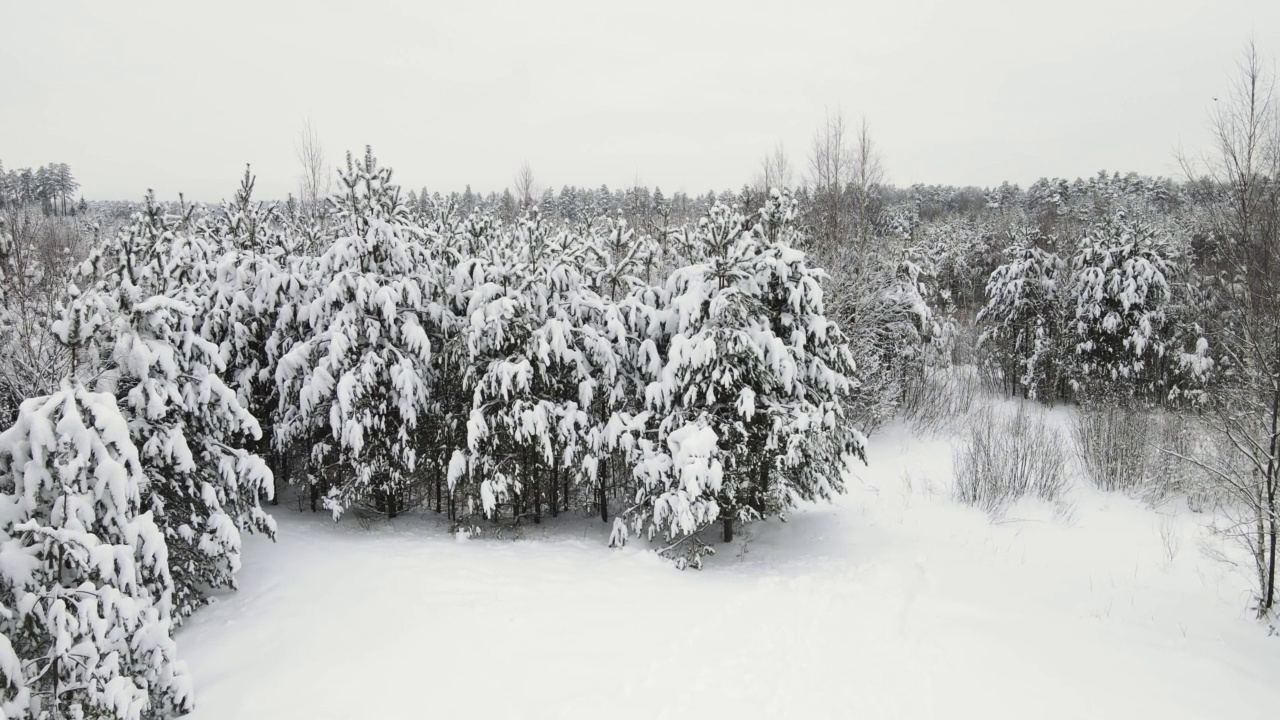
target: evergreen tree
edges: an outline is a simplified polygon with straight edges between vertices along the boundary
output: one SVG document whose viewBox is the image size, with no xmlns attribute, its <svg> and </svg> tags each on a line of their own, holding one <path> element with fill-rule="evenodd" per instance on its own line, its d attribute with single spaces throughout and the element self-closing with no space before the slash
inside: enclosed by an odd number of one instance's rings
<svg viewBox="0 0 1280 720">
<path fill-rule="evenodd" d="M 734 524 L 781 513 L 800 499 L 829 497 L 841 489 L 844 462 L 863 453 L 862 436 L 838 418 L 854 386 L 852 360 L 837 329 L 824 317 L 819 273 L 806 267 L 803 254 L 791 248 L 794 207 L 788 197 L 774 196 L 762 214 L 762 224 L 748 229 L 742 216 L 719 204 L 686 240 L 688 254 L 700 254 L 700 261 L 675 271 L 656 300 L 651 338 L 658 362 L 638 361 L 656 371 L 644 394 L 657 440 L 637 442 L 640 461 L 635 474 L 641 481 L 632 529 L 651 535 L 662 531 L 671 539 L 692 535 L 717 518 L 723 523 L 725 540 L 732 538 Z M 702 553 L 694 547 L 686 560 L 697 563 Z"/>
<path fill-rule="evenodd" d="M 1061 299 L 1066 276 L 1065 264 L 1057 254 L 1037 246 L 1042 240 L 1037 233 L 1023 229 L 1012 234 L 1012 243 L 1006 252 L 1010 259 L 993 272 L 986 288 L 987 304 L 979 314 L 978 321 L 989 325 L 979 338 L 979 344 L 986 349 L 1000 377 L 1010 391 L 1020 387 L 1025 396 L 1051 400 L 1061 396 L 1066 378 L 1063 365 L 1064 319 Z"/>
<path fill-rule="evenodd" d="M 410 477 L 418 464 L 414 432 L 428 404 L 431 348 L 428 333 L 418 318 L 425 305 L 427 288 L 420 272 L 426 261 L 418 229 L 412 226 L 389 169 L 379 167 L 369 149 L 359 165 L 348 156 L 347 168 L 341 175 L 342 193 L 334 202 L 339 235 L 319 259 L 315 269 L 315 294 L 306 314 L 311 333 L 282 356 L 275 377 L 289 406 L 279 429 L 285 441 L 308 438 L 315 429 L 327 427 L 325 442 L 315 445 L 312 462 L 319 467 L 337 466 L 343 469 L 342 477 L 330 490 L 325 504 L 337 516 L 356 502 L 369 501 L 393 518 L 399 512 Z"/>
<path fill-rule="evenodd" d="M 91 392 L 69 381 L 53 394 L 24 402 L 15 425 L 0 435 L 0 638 L 0 672 L 8 686 L 0 710 L 6 717 L 160 718 L 191 710 L 192 692 L 185 666 L 178 661 L 170 634 L 175 590 L 170 573 L 166 539 L 143 504 L 141 487 L 148 483 L 127 422 L 110 394 Z M 74 351 L 89 340 L 104 318 L 91 307 L 75 305 L 59 329 L 60 339 Z"/>
<path fill-rule="evenodd" d="M 1074 261 L 1074 328 L 1077 362 L 1073 383 L 1078 391 L 1092 395 L 1104 391 L 1114 399 L 1117 393 L 1156 396 L 1171 383 L 1165 372 L 1173 367 L 1172 356 L 1166 361 L 1166 352 L 1170 349 L 1166 314 L 1170 299 L 1170 276 L 1173 270 L 1170 245 L 1149 223 L 1131 217 L 1122 209 L 1090 229 L 1083 239 Z"/>
<path fill-rule="evenodd" d="M 150 200 L 129 226 L 94 249 L 80 270 L 93 283 L 82 297 L 75 297 L 55 330 L 62 333 L 75 315 L 94 312 L 108 319 L 96 341 L 102 386 L 116 395 L 138 450 L 146 480 L 144 500 L 169 544 L 169 563 L 174 582 L 174 620 L 179 622 L 206 601 L 207 588 L 233 588 L 240 563 L 241 532 L 256 531 L 274 535 L 274 522 L 260 507 L 260 498 L 272 496 L 272 474 L 261 458 L 243 446 L 262 437 L 258 423 L 223 379 L 226 366 L 219 347 L 201 335 L 199 318 L 207 312 L 215 276 L 211 251 L 204 239 L 187 230 L 189 217 L 170 217 Z"/>
</svg>

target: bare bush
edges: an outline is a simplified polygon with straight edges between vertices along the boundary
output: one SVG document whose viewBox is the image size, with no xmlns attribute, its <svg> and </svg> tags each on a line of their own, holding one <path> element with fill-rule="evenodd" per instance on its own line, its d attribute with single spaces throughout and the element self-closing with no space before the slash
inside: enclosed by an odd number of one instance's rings
<svg viewBox="0 0 1280 720">
<path fill-rule="evenodd" d="M 58 217 L 45 217 L 29 209 L 0 215 L 0 428 L 12 420 L 20 403 L 25 399 L 51 392 L 70 369 L 70 356 L 64 346 L 56 340 L 50 328 L 50 322 L 65 291 L 68 270 L 83 257 L 90 228 L 76 220 Z"/>
<path fill-rule="evenodd" d="M 1221 500 L 1213 477 L 1198 464 L 1188 459 L 1203 456 L 1218 444 L 1208 427 L 1194 416 L 1177 413 L 1159 413 L 1154 416 L 1152 464 L 1150 475 L 1150 484 L 1143 496 L 1154 505 L 1175 498 L 1184 498 L 1190 511 L 1200 512 L 1213 507 Z"/>
<path fill-rule="evenodd" d="M 998 407 L 987 406 L 974 413 L 962 443 L 954 452 L 955 494 L 958 500 L 980 508 L 994 515 L 1001 515 L 1018 500 L 1029 495 L 1054 503 L 1062 499 L 1067 480 L 1065 469 L 1067 457 L 1055 432 L 1047 423 L 1043 412 L 1034 410 L 1023 404 L 1012 414 L 1003 413 Z"/>
<path fill-rule="evenodd" d="M 923 435 L 955 434 L 959 431 L 976 406 L 980 392 L 979 381 L 972 368 L 963 367 L 931 368 L 904 383 L 901 408 L 902 415 L 916 433 Z"/>
<path fill-rule="evenodd" d="M 1179 413 L 1106 406 L 1084 409 L 1075 415 L 1072 425 L 1073 443 L 1082 468 L 1092 484 L 1102 490 L 1123 492 L 1155 506 L 1173 499 L 1185 499 L 1190 510 L 1197 512 L 1217 503 L 1213 480 L 1199 464 L 1191 459 L 1215 452 L 1215 443 L 1201 421 L 1192 416 Z"/>
<path fill-rule="evenodd" d="M 1118 491 L 1139 495 L 1151 484 L 1153 419 L 1132 409 L 1112 406 L 1102 406 L 1080 410 L 1073 419 L 1072 432 L 1076 450 L 1086 475 L 1094 486 L 1106 491 Z"/>
</svg>

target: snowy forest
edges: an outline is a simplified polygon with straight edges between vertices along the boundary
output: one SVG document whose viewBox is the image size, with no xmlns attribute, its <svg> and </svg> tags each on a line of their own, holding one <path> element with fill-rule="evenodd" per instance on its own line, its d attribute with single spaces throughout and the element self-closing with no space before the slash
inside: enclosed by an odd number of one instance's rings
<svg viewBox="0 0 1280 720">
<path fill-rule="evenodd" d="M 250 167 L 220 205 L 150 195 L 132 202 L 84 199 L 67 163 L 0 172 L 0 717 L 157 719 L 195 712 L 201 680 L 178 652 L 185 628 L 235 597 L 241 568 L 304 515 L 366 535 L 417 523 L 501 557 L 508 542 L 544 526 L 588 533 L 597 554 L 642 553 L 696 586 L 729 548 L 744 557 L 754 533 L 852 493 L 882 461 L 877 437 L 945 438 L 955 483 L 943 495 L 998 525 L 1026 501 L 1042 503 L 1055 522 L 1080 521 L 1084 505 L 1072 501 L 1071 467 L 1097 492 L 1126 498 L 1143 511 L 1176 505 L 1218 545 L 1213 560 L 1247 578 L 1248 598 L 1231 600 L 1263 626 L 1275 628 L 1280 426 L 1280 122 L 1265 63 L 1252 52 L 1212 113 L 1215 147 L 1183 159 L 1181 178 L 1110 172 L 985 188 L 892 184 L 871 128 L 831 111 L 799 160 L 779 147 L 740 188 L 692 195 L 649 187 L 543 187 L 527 163 L 503 192 L 400 187 L 391 167 L 368 147 L 329 166 L 311 135 L 302 139 L 303 182 L 289 198 L 260 198 Z M 1171 564 L 1177 553 L 1171 530 L 1162 537 Z"/>
</svg>

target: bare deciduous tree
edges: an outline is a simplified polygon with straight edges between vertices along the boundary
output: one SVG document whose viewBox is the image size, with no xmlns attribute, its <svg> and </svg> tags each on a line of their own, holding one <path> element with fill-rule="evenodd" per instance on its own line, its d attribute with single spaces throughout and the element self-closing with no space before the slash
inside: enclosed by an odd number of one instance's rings
<svg viewBox="0 0 1280 720">
<path fill-rule="evenodd" d="M 828 112 L 824 123 L 815 134 L 809 159 L 810 171 L 809 179 L 813 194 L 815 242 L 819 250 L 829 250 L 839 246 L 847 234 L 848 226 L 843 195 L 844 189 L 852 178 L 852 153 L 848 146 L 846 126 L 842 111 L 837 110 L 834 114 Z"/>
<path fill-rule="evenodd" d="M 304 123 L 295 143 L 296 154 L 301 167 L 299 182 L 300 202 L 305 213 L 316 214 L 331 190 L 331 170 L 327 164 L 323 147 L 311 119 L 309 117 Z"/>
<path fill-rule="evenodd" d="M 782 143 L 778 143 L 772 152 L 764 157 L 761 162 L 761 172 L 756 181 L 757 190 L 766 196 L 773 189 L 782 189 L 791 188 L 793 181 L 793 171 L 788 156 Z"/>
<path fill-rule="evenodd" d="M 879 211 L 879 192 L 884 180 L 884 173 L 879 151 L 871 137 L 867 121 L 864 116 L 860 122 L 854 141 L 852 160 L 851 178 L 847 188 L 854 222 L 854 238 L 861 248 L 870 242 L 873 229 L 875 216 Z"/>
<path fill-rule="evenodd" d="M 1225 531 L 1250 551 L 1258 578 L 1258 615 L 1270 614 L 1276 602 L 1277 535 L 1280 530 L 1277 503 L 1280 480 L 1280 182 L 1280 109 L 1273 102 L 1274 76 L 1267 71 L 1255 45 L 1248 45 L 1229 95 L 1218 99 L 1210 121 L 1216 146 L 1200 163 L 1183 159 L 1184 169 L 1192 180 L 1206 181 L 1221 194 L 1212 207 L 1212 225 L 1216 239 L 1203 261 L 1218 279 L 1217 306 L 1207 313 L 1207 337 L 1217 365 L 1207 421 L 1216 431 L 1222 451 L 1189 459 L 1206 471 L 1226 498 L 1225 509 L 1230 519 Z"/>
<path fill-rule="evenodd" d="M 812 186 L 813 225 L 817 253 L 829 262 L 833 253 L 838 252 L 856 265 L 859 271 L 869 265 L 876 218 L 881 209 L 881 191 L 884 180 L 884 171 L 878 148 L 872 139 L 867 121 L 863 118 L 852 136 L 841 111 L 827 115 L 824 125 L 815 134 L 810 157 L 810 182 Z"/>
<path fill-rule="evenodd" d="M 527 209 L 533 205 L 538 194 L 534 174 L 528 161 L 525 161 L 514 178 L 515 194 L 521 209 Z"/>
</svg>

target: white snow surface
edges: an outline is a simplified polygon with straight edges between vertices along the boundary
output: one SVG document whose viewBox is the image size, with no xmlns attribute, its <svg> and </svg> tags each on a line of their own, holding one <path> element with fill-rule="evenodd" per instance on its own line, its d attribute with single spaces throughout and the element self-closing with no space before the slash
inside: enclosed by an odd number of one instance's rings
<svg viewBox="0 0 1280 720">
<path fill-rule="evenodd" d="M 176 638 L 196 682 L 196 719 L 475 718 L 1162 718 L 1271 718 L 1280 710 L 1280 642 L 1249 616 L 1249 575 L 1203 552 L 1223 545 L 1203 529 L 1204 517 L 1173 506 L 1154 510 L 1134 500 L 1075 484 L 1069 513 L 1026 502 L 997 522 L 950 499 L 951 441 L 918 438 L 895 425 L 871 439 L 870 463 L 835 504 L 807 506 L 789 517 L 745 527 L 699 570 L 679 571 L 635 542 L 616 552 L 605 547 L 611 525 L 577 516 L 526 528 L 522 539 L 458 538 L 432 513 L 361 525 L 279 507 L 279 540 L 247 539 L 239 589 L 193 617 Z"/>
</svg>

